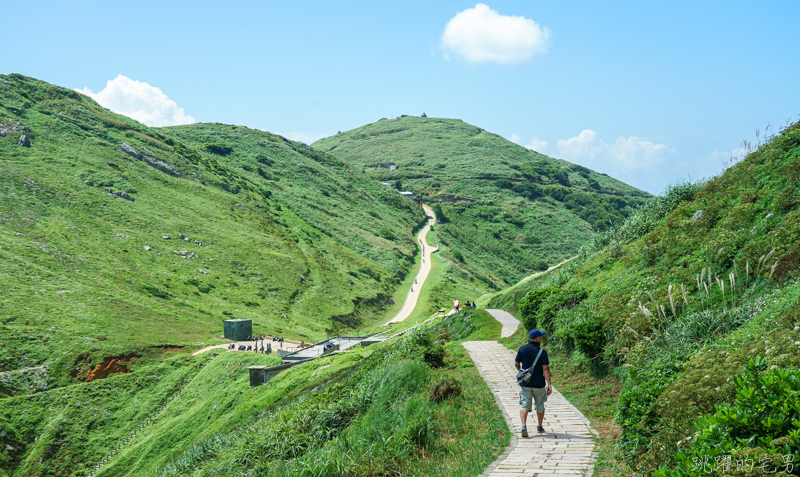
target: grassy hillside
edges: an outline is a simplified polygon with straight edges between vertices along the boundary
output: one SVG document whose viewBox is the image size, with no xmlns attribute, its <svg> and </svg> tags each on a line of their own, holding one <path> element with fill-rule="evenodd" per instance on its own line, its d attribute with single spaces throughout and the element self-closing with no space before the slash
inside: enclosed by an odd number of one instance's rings
<svg viewBox="0 0 800 477">
<path fill-rule="evenodd" d="M 542 270 L 574 255 L 594 230 L 603 230 L 626 216 L 649 195 L 612 178 L 564 161 L 553 159 L 512 143 L 497 135 L 455 119 L 402 117 L 393 120 L 385 119 L 317 141 L 313 147 L 360 166 L 372 177 L 433 201 L 450 198 L 456 200 L 434 205 L 440 224 L 437 229 L 442 255 L 454 263 L 452 277 L 470 287 L 500 289 L 537 270 Z M 390 158 L 399 167 L 395 172 L 375 166 Z M 473 202 L 458 198 L 478 199 Z"/>
<path fill-rule="evenodd" d="M 662 476 L 711 475 L 761 475 L 785 466 L 772 458 L 800 461 L 800 373 L 796 370 L 800 364 L 800 192 L 800 125 L 796 123 L 768 140 L 739 163 L 705 184 L 678 184 L 631 215 L 625 223 L 593 238 L 577 259 L 493 299 L 489 305 L 519 312 L 528 328 L 539 327 L 547 330 L 549 343 L 574 370 L 583 370 L 585 390 L 599 385 L 618 395 L 614 419 L 621 430 L 617 450 L 634 472 Z M 734 469 L 753 461 L 757 471 L 733 473 L 698 470 L 695 463 L 730 458 Z M 588 401 L 590 416 L 594 407 L 607 408 L 608 401 Z"/>
<path fill-rule="evenodd" d="M 163 129 L 150 128 L 100 107 L 87 96 L 19 75 L 0 76 L 0 388 L 0 393 L 12 395 L 36 392 L 86 379 L 100 364 L 103 369 L 122 359 L 111 372 L 153 363 L 169 355 L 221 341 L 223 318 L 252 318 L 255 333 L 276 334 L 309 341 L 376 321 L 413 261 L 416 249 L 412 232 L 425 219 L 422 210 L 339 159 L 269 133 L 234 126 L 204 125 Z"/>
<path fill-rule="evenodd" d="M 385 343 L 319 359 L 290 368 L 260 387 L 249 388 L 246 366 L 274 364 L 277 358 L 251 353 L 226 353 L 211 359 L 211 352 L 197 357 L 182 356 L 126 374 L 40 393 L 0 400 L 0 427 L 8 432 L 0 440 L 0 475 L 35 475 L 50 476 L 85 475 L 89 469 L 166 402 L 166 406 L 104 466 L 98 476 L 149 475 L 156 476 L 199 475 L 398 475 L 429 475 L 434 472 L 447 476 L 476 475 L 501 453 L 510 439 L 506 424 L 490 392 L 455 335 L 465 340 L 478 336 L 489 339 L 498 337 L 500 325 L 487 314 L 475 317 L 452 315 L 438 334 L 419 329 Z M 481 330 L 463 328 L 464 322 L 479 323 Z"/>
</svg>

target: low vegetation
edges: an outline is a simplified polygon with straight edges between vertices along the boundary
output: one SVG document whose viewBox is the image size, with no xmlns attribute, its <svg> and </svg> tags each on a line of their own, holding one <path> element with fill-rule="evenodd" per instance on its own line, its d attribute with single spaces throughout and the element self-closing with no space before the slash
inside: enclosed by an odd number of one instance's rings
<svg viewBox="0 0 800 477">
<path fill-rule="evenodd" d="M 382 322 L 396 291 L 418 254 L 413 233 L 425 220 L 422 209 L 333 156 L 266 132 L 233 126 L 198 124 L 174 128 L 150 128 L 104 109 L 87 96 L 20 75 L 7 75 L 0 84 L 0 298 L 0 395 L 18 395 L 35 393 L 86 380 L 93 369 L 111 357 L 134 357 L 112 371 L 124 372 L 212 344 L 222 343 L 222 321 L 233 317 L 253 320 L 254 332 L 310 341 Z M 19 145 L 24 134 L 30 144 Z"/>
<path fill-rule="evenodd" d="M 602 231 L 623 220 L 650 195 L 607 176 L 568 162 L 551 158 L 527 149 L 477 127 L 453 119 L 408 117 L 385 119 L 320 140 L 313 147 L 362 167 L 368 175 L 402 190 L 408 190 L 432 204 L 438 220 L 437 231 L 442 255 L 454 264 L 454 279 L 485 291 L 502 289 L 536 270 L 544 270 L 574 255 L 594 231 Z M 397 171 L 377 166 L 386 159 L 392 159 L 397 166 Z"/>
<path fill-rule="evenodd" d="M 619 430 L 617 454 L 633 472 L 645 474 L 659 471 L 658 475 L 728 475 L 714 458 L 739 460 L 795 455 L 798 444 L 795 373 L 791 370 L 800 365 L 800 284 L 797 272 L 800 255 L 800 200 L 797 186 L 800 175 L 800 124 L 785 128 L 723 174 L 703 184 L 679 183 L 634 213 L 625 222 L 598 235 L 583 248 L 577 259 L 493 298 L 489 305 L 518 312 L 527 326 L 547 329 L 550 346 L 594 381 L 618 380 L 615 420 Z M 693 465 L 704 458 L 709 459 L 701 472 Z"/>
</svg>

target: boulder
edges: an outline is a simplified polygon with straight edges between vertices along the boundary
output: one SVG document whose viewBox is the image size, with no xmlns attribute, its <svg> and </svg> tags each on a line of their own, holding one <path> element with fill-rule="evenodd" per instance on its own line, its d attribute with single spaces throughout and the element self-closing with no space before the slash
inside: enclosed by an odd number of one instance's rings
<svg viewBox="0 0 800 477">
<path fill-rule="evenodd" d="M 152 167 L 175 177 L 180 177 L 180 174 L 175 166 L 168 164 L 149 156 L 145 156 L 142 160 Z"/>
<path fill-rule="evenodd" d="M 137 151 L 131 146 L 123 142 L 119 142 L 118 145 L 119 149 L 126 154 L 127 154 L 137 159 L 141 159 L 141 154 Z"/>
<path fill-rule="evenodd" d="M 172 238 L 168 235 L 162 235 L 161 238 L 167 240 Z"/>
<path fill-rule="evenodd" d="M 30 147 L 30 140 L 27 135 L 23 134 L 22 136 L 21 134 L 19 141 L 19 145 L 23 147 Z"/>
<path fill-rule="evenodd" d="M 421 116 L 421 117 L 425 118 L 427 117 L 426 113 L 423 112 Z"/>
<path fill-rule="evenodd" d="M 202 269 L 198 269 L 200 273 L 205 274 L 203 275 L 207 274 L 207 272 L 201 268 Z"/>
<path fill-rule="evenodd" d="M 85 179 L 84 184 L 91 187 L 92 186 L 94 186 L 93 182 L 90 181 L 90 180 L 86 180 Z"/>
<path fill-rule="evenodd" d="M 701 210 L 696 211 L 692 217 L 691 220 L 693 223 L 701 219 L 704 215 L 704 210 L 701 209 Z"/>
<path fill-rule="evenodd" d="M 146 245 L 143 247 L 145 251 L 150 251 L 151 249 L 151 247 Z"/>
</svg>

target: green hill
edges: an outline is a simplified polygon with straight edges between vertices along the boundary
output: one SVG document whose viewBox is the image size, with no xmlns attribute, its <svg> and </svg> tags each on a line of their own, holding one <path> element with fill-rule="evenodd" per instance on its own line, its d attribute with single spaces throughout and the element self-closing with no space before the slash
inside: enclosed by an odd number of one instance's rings
<svg viewBox="0 0 800 477">
<path fill-rule="evenodd" d="M 409 191 L 433 204 L 441 223 L 437 228 L 437 236 L 444 256 L 452 262 L 451 276 L 456 280 L 481 290 L 500 289 L 537 270 L 542 270 L 574 255 L 596 230 L 604 230 L 614 223 L 622 220 L 650 195 L 607 176 L 568 162 L 551 158 L 517 145 L 497 135 L 455 119 L 407 117 L 385 119 L 320 140 L 312 146 L 359 166 L 370 176 Z M 393 171 L 377 165 L 391 159 L 398 168 Z"/>
<path fill-rule="evenodd" d="M 577 258 L 554 271 L 536 277 L 492 299 L 488 306 L 519 312 L 527 328 L 545 328 L 551 350 L 556 351 L 554 383 L 575 383 L 571 399 L 584 401 L 586 414 L 599 420 L 609 439 L 619 438 L 617 447 L 630 469 L 647 476 L 661 467 L 658 477 L 708 475 L 751 475 L 745 471 L 729 474 L 716 467 L 717 459 L 732 459 L 732 468 L 748 468 L 748 460 L 763 470 L 786 469 L 784 463 L 800 460 L 800 428 L 800 291 L 800 188 L 800 124 L 794 123 L 719 176 L 703 184 L 678 184 L 634 213 L 624 223 L 594 237 Z M 697 462 L 712 461 L 717 471 L 696 468 Z M 521 331 L 509 344 L 516 345 L 525 339 Z M 621 437 L 608 430 L 616 426 L 621 429 Z M 615 426 L 606 421 L 615 414 Z"/>
<path fill-rule="evenodd" d="M 116 356 L 132 358 L 132 368 L 177 352 L 221 342 L 223 318 L 252 318 L 255 332 L 312 341 L 343 330 L 369 325 L 382 317 L 395 289 L 413 264 L 416 248 L 412 232 L 425 220 L 423 210 L 337 158 L 273 134 L 235 126 L 203 125 L 155 129 L 110 112 L 79 93 L 19 75 L 0 76 L 0 370 L 0 393 L 9 394 L 30 393 L 78 381 L 105 359 Z"/>
</svg>

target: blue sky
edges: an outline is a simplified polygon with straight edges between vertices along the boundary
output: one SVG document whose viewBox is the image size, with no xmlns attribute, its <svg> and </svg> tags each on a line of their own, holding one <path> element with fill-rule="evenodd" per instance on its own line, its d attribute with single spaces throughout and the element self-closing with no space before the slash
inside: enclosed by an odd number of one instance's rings
<svg viewBox="0 0 800 477">
<path fill-rule="evenodd" d="M 740 141 L 756 141 L 755 131 L 771 123 L 775 130 L 800 112 L 800 51 L 795 47 L 800 5 L 797 1 L 753 2 L 594 2 L 488 1 L 484 3 L 456 1 L 354 2 L 31 2 L 4 24 L 5 49 L 0 60 L 0 73 L 20 73 L 91 94 L 106 106 L 155 126 L 196 121 L 238 124 L 282 134 L 306 142 L 378 120 L 405 114 L 458 118 L 554 157 L 563 158 L 611 175 L 652 193 L 679 179 L 709 177 L 721 171 L 724 159 L 741 154 Z"/>
</svg>

